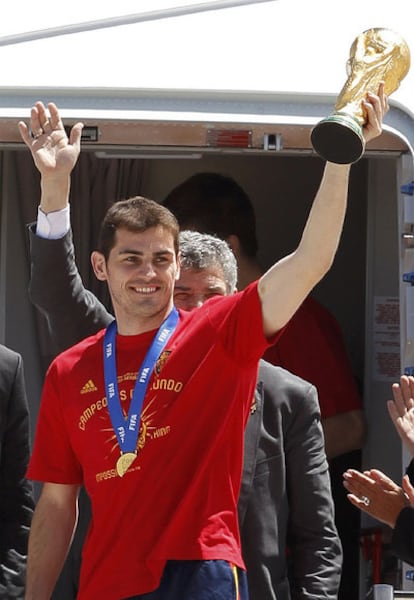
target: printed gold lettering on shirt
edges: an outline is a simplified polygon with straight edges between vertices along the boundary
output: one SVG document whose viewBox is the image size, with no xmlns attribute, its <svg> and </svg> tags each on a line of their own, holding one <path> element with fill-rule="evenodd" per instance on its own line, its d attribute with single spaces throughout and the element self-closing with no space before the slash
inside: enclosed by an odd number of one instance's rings
<svg viewBox="0 0 414 600">
<path fill-rule="evenodd" d="M 155 430 L 152 434 L 152 438 L 155 439 L 162 437 L 163 437 L 169 434 L 171 430 L 171 427 L 169 426 L 164 426 L 166 427 L 161 427 Z"/>
<path fill-rule="evenodd" d="M 128 372 L 124 374 L 119 376 L 118 375 L 117 381 L 118 379 L 118 383 L 122 383 L 124 381 L 135 381 L 137 377 L 137 372 Z"/>
<path fill-rule="evenodd" d="M 183 384 L 182 382 L 172 379 L 156 378 L 153 382 L 151 389 L 156 390 L 164 390 L 173 391 L 178 393 L 182 390 Z"/>
<path fill-rule="evenodd" d="M 107 406 L 107 398 L 103 397 L 102 399 L 97 401 L 93 403 L 83 411 L 81 415 L 79 421 L 78 426 L 83 432 L 86 428 L 86 424 L 92 417 L 96 411 L 100 411 Z"/>
<path fill-rule="evenodd" d="M 83 411 L 79 419 L 78 428 L 85 432 L 87 422 L 94 416 L 96 412 L 100 411 L 108 405 L 107 399 L 105 396 L 101 399 L 91 404 L 85 409 Z M 183 387 L 183 382 L 174 379 L 160 378 L 156 377 L 152 383 L 151 387 L 151 391 L 158 390 L 171 391 L 169 392 L 180 393 Z M 122 403 L 132 399 L 134 389 L 132 388 L 127 390 L 123 389 L 119 390 L 119 396 Z M 91 378 L 83 387 L 80 393 L 84 394 L 98 390 Z M 130 372 L 125 374 L 122 378 L 118 378 L 118 381 L 123 380 L 131 380 L 136 379 L 137 374 Z M 110 391 L 113 395 L 113 390 Z"/>
</svg>

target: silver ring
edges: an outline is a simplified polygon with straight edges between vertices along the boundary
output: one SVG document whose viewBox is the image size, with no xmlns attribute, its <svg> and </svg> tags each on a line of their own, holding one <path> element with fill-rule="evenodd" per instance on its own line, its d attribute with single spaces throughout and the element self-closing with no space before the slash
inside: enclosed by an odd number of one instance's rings
<svg viewBox="0 0 414 600">
<path fill-rule="evenodd" d="M 365 497 L 364 495 L 360 497 L 360 501 L 366 506 L 368 507 L 370 504 L 370 500 L 366 495 Z"/>
<path fill-rule="evenodd" d="M 32 130 L 31 133 L 31 137 L 34 139 L 38 139 L 44 133 L 43 129 L 41 129 L 35 134 Z"/>
</svg>

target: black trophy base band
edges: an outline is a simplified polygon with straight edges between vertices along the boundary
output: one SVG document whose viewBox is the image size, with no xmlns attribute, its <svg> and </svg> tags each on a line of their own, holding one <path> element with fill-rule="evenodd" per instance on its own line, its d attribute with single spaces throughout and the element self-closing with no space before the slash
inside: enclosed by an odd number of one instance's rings
<svg viewBox="0 0 414 600">
<path fill-rule="evenodd" d="M 360 159 L 364 151 L 364 139 L 351 127 L 344 123 L 326 120 L 319 123 L 314 127 L 311 133 L 311 140 L 313 147 L 318 154 L 327 161 L 339 164 L 349 164 L 355 162 Z"/>
</svg>

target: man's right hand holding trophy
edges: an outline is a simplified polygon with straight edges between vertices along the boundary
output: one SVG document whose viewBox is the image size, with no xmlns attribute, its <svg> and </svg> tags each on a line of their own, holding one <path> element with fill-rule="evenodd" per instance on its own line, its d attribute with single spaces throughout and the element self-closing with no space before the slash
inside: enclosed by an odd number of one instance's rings
<svg viewBox="0 0 414 600">
<path fill-rule="evenodd" d="M 347 63 L 348 78 L 339 95 L 332 115 L 319 122 L 311 132 L 311 142 L 317 153 L 327 161 L 342 164 L 347 164 L 355 162 L 361 158 L 365 148 L 365 139 L 361 131 L 366 119 L 363 107 L 363 100 L 368 92 L 376 94 L 380 83 L 384 82 L 384 92 L 388 96 L 398 88 L 402 79 L 406 76 L 410 67 L 410 51 L 404 39 L 394 31 L 382 28 L 372 28 L 361 33 L 354 41 L 350 49 L 350 56 Z"/>
</svg>

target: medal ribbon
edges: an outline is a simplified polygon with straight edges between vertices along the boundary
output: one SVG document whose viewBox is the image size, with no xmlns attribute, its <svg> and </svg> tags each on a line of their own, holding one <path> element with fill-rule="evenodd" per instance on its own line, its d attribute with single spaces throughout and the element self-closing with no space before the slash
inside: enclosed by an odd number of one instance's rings
<svg viewBox="0 0 414 600">
<path fill-rule="evenodd" d="M 105 387 L 110 418 L 122 453 L 136 452 L 142 408 L 147 387 L 154 367 L 164 347 L 177 325 L 179 316 L 177 309 L 173 308 L 158 330 L 145 357 L 138 373 L 127 417 L 125 418 L 122 410 L 118 387 L 115 349 L 117 328 L 115 320 L 105 330 L 103 349 Z"/>
</svg>

